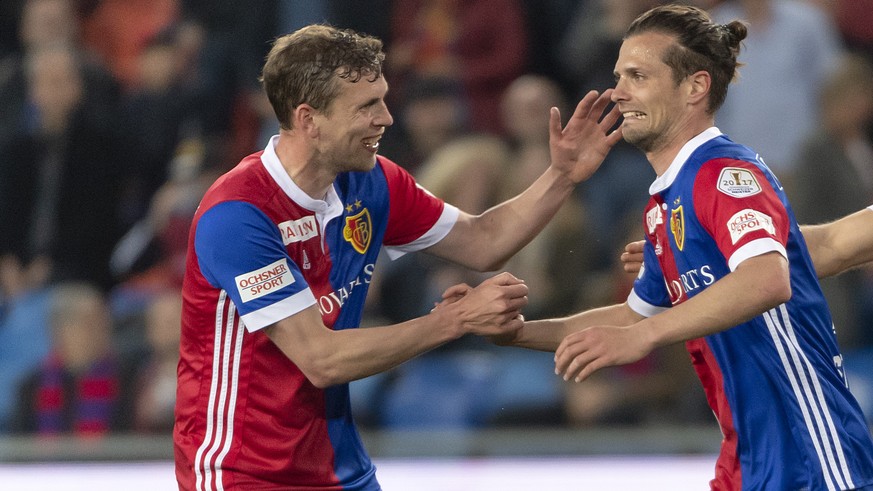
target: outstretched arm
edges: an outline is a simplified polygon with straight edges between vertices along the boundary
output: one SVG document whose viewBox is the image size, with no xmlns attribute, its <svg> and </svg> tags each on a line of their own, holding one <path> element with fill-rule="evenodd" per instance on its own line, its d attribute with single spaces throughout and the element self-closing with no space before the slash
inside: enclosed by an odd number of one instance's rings
<svg viewBox="0 0 873 491">
<path fill-rule="evenodd" d="M 621 138 L 621 129 L 610 132 L 620 116 L 615 107 L 606 116 L 600 118 L 610 101 L 611 89 L 601 94 L 591 90 L 580 102 L 566 126 L 562 128 L 558 108 L 552 108 L 550 122 L 550 143 L 551 163 L 547 170 L 527 189 L 519 195 L 476 216 L 462 213 L 447 237 L 425 251 L 479 271 L 489 271 L 497 269 L 538 234 L 555 214 L 572 192 L 576 184 L 589 178 L 597 169 L 609 151 Z"/>
<path fill-rule="evenodd" d="M 569 335 L 561 343 L 556 352 L 556 371 L 567 380 L 573 379 L 579 383 L 600 368 L 635 362 L 656 348 L 713 334 L 747 321 L 787 301 L 791 295 L 788 262 L 780 253 L 771 252 L 743 261 L 735 270 L 692 298 L 663 312 L 629 326 L 603 325 L 594 326 Z"/>
<path fill-rule="evenodd" d="M 868 262 L 873 261 L 873 209 L 867 208 L 832 222 L 822 225 L 802 226 L 801 230 L 805 239 L 818 276 L 822 278 L 838 274 L 852 268 Z"/>
<path fill-rule="evenodd" d="M 301 370 L 315 386 L 324 387 L 351 381 L 384 371 L 431 349 L 465 334 L 490 335 L 506 334 L 521 328 L 523 322 L 520 311 L 527 303 L 527 286 L 509 273 L 502 273 L 487 280 L 456 301 L 433 311 L 429 315 L 391 326 L 350 329 L 333 331 L 324 326 L 318 308 L 313 306 L 265 328 L 265 333 Z"/>
</svg>

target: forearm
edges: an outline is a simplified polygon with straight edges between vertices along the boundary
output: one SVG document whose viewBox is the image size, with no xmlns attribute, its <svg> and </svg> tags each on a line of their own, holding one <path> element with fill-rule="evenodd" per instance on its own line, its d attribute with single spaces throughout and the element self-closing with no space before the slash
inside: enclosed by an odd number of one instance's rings
<svg viewBox="0 0 873 491">
<path fill-rule="evenodd" d="M 318 308 L 312 306 L 265 328 L 265 333 L 316 387 L 325 387 L 358 379 L 386 370 L 437 346 L 466 334 L 489 336 L 504 336 L 515 332 L 522 327 L 521 310 L 527 303 L 528 288 L 523 282 L 508 273 L 502 273 L 489 279 L 450 302 L 445 302 L 425 316 L 402 323 L 383 327 L 332 330 L 325 327 Z"/>
<path fill-rule="evenodd" d="M 267 334 L 316 386 L 323 387 L 344 383 L 359 379 L 393 368 L 401 363 L 460 336 L 459 332 L 438 313 L 433 313 L 426 316 L 395 325 L 366 328 L 331 330 L 321 326 L 310 329 L 306 336 L 299 336 L 299 331 L 286 329 L 268 328 Z M 311 319 L 311 322 L 321 324 L 320 319 Z"/>
<path fill-rule="evenodd" d="M 527 321 L 517 337 L 511 344 L 514 346 L 543 351 L 555 351 L 566 336 L 590 326 L 597 325 L 629 326 L 643 318 L 634 312 L 625 304 L 617 304 L 610 306 L 588 310 L 566 318 Z"/>
<path fill-rule="evenodd" d="M 836 275 L 854 267 L 873 261 L 873 210 L 868 208 L 860 211 L 828 224 L 801 227 L 811 257 L 817 273 L 820 278 Z"/>
</svg>

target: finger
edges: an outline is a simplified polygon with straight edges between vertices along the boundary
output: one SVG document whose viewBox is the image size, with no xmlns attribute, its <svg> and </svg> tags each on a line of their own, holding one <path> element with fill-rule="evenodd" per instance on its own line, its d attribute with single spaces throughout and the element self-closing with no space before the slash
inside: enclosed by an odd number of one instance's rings
<svg viewBox="0 0 873 491">
<path fill-rule="evenodd" d="M 643 253 L 644 249 L 644 240 L 635 241 L 630 243 L 625 246 L 625 250 L 630 253 Z"/>
<path fill-rule="evenodd" d="M 503 331 L 508 333 L 515 332 L 523 328 L 524 326 L 523 318 L 519 315 L 518 315 L 503 324 Z"/>
<path fill-rule="evenodd" d="M 593 104 L 590 112 L 593 116 L 602 121 L 601 116 L 604 112 L 606 108 L 611 102 L 612 89 L 608 89 L 599 95 Z M 608 116 L 611 116 L 613 112 L 617 113 L 615 106 Z M 612 123 L 605 126 L 608 128 L 612 127 Z"/>
<path fill-rule="evenodd" d="M 529 287 L 525 284 L 514 284 L 512 285 L 505 285 L 500 287 L 501 294 L 507 298 L 512 299 L 522 297 L 526 297 L 529 293 Z"/>
<path fill-rule="evenodd" d="M 574 378 L 573 380 L 577 383 L 584 381 L 598 370 L 606 366 L 610 365 L 599 358 L 589 361 Z"/>
<path fill-rule="evenodd" d="M 562 129 L 560 112 L 557 107 L 552 107 L 550 110 L 549 131 L 550 135 L 550 140 L 557 140 L 561 138 L 562 134 Z"/>
<path fill-rule="evenodd" d="M 607 131 L 615 126 L 621 116 L 620 112 L 617 105 L 611 108 L 609 112 L 604 115 L 600 122 L 600 127 Z"/>
<path fill-rule="evenodd" d="M 507 299 L 506 304 L 506 308 L 503 312 L 514 312 L 517 316 L 521 309 L 527 306 L 529 302 L 529 298 L 526 296 L 521 296 L 523 297 L 518 297 Z"/>
<path fill-rule="evenodd" d="M 599 94 L 596 90 L 591 90 L 579 101 L 571 118 L 571 122 L 575 119 L 587 119 L 591 113 Z M 597 115 L 599 119 L 599 113 Z"/>
<path fill-rule="evenodd" d="M 446 299 L 452 297 L 461 296 L 465 295 L 473 289 L 468 285 L 463 283 L 451 286 L 444 291 L 441 298 Z"/>
<path fill-rule="evenodd" d="M 563 339 L 556 350 L 554 359 L 556 368 L 556 374 L 563 374 L 572 359 L 584 350 L 583 346 L 577 344 L 578 333 L 573 333 Z"/>
<path fill-rule="evenodd" d="M 512 285 L 523 284 L 524 280 L 518 278 L 508 272 L 502 272 L 484 281 L 483 284 L 508 285 Z"/>
</svg>

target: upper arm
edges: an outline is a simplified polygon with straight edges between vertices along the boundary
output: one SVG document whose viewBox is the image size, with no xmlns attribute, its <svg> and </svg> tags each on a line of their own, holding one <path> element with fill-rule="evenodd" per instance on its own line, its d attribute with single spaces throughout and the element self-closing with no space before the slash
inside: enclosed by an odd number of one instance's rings
<svg viewBox="0 0 873 491">
<path fill-rule="evenodd" d="M 479 247 L 487 246 L 487 244 L 474 244 L 474 238 L 476 237 L 474 227 L 474 217 L 468 213 L 458 210 L 458 215 L 454 224 L 444 238 L 426 249 L 426 252 L 435 256 L 472 268 L 473 264 L 466 260 L 470 255 L 471 251 L 475 251 Z"/>
<path fill-rule="evenodd" d="M 786 208 L 765 172 L 752 163 L 729 159 L 715 159 L 703 165 L 695 178 L 693 197 L 695 213 L 703 228 L 710 234 L 732 272 L 742 261 L 774 250 L 787 258 L 786 250 L 791 224 Z"/>
<path fill-rule="evenodd" d="M 288 256 L 277 227 L 266 215 L 249 203 L 237 202 L 226 202 L 213 206 L 198 219 L 194 236 L 194 245 L 200 270 L 206 280 L 214 287 L 227 292 L 249 331 L 254 331 L 316 303 L 314 297 L 298 267 Z"/>
<path fill-rule="evenodd" d="M 284 318 L 264 328 L 263 331 L 280 350 L 308 376 L 312 373 L 311 367 L 319 351 L 327 342 L 328 329 L 324 324 L 320 312 L 316 306 L 310 306 L 290 316 Z"/>
</svg>

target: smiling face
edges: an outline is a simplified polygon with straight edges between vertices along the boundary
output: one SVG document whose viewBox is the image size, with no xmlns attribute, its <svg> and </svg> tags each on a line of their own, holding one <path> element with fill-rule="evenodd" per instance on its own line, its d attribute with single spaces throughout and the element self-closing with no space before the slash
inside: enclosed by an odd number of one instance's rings
<svg viewBox="0 0 873 491">
<path fill-rule="evenodd" d="M 672 69 L 663 61 L 666 50 L 676 42 L 671 36 L 657 32 L 650 31 L 630 36 L 623 42 L 615 68 L 616 86 L 612 99 L 618 106 L 623 116 L 622 129 L 624 139 L 647 153 L 656 151 L 676 139 L 684 122 L 688 109 L 686 102 L 687 88 L 687 80 L 676 83 Z"/>
<path fill-rule="evenodd" d="M 354 83 L 341 77 L 336 80 L 340 87 L 337 96 L 324 111 L 316 111 L 312 118 L 318 129 L 315 144 L 315 158 L 337 173 L 349 171 L 368 171 L 374 167 L 380 140 L 386 128 L 393 123 L 393 119 L 386 106 L 385 99 L 388 87 L 383 76 L 374 80 L 366 76 Z"/>
</svg>

